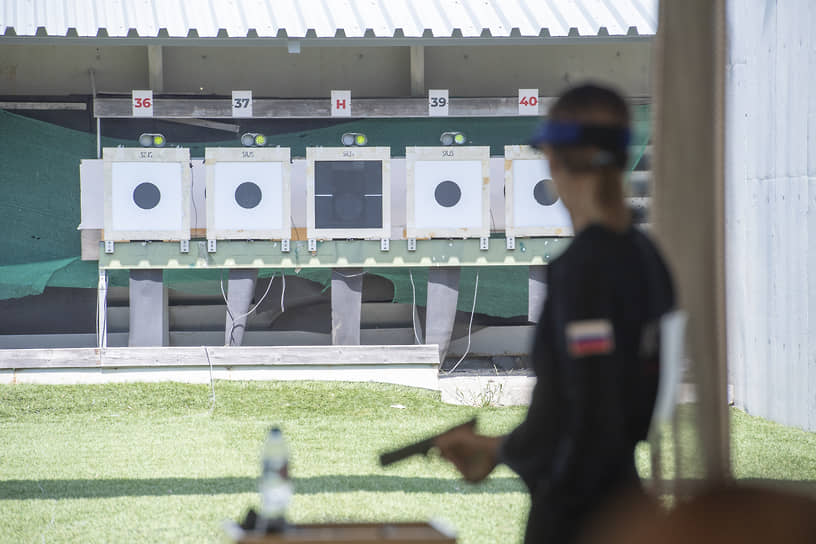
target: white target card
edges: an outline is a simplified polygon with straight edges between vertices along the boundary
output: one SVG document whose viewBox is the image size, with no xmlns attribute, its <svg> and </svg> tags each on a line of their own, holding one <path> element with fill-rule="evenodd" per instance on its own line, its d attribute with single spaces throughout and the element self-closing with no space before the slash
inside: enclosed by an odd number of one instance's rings
<svg viewBox="0 0 816 544">
<path fill-rule="evenodd" d="M 409 238 L 451 238 L 488 237 L 490 233 L 489 202 L 489 147 L 466 147 L 451 146 L 447 147 L 406 147 L 407 194 L 406 199 L 407 222 L 405 235 Z"/>
<path fill-rule="evenodd" d="M 514 237 L 555 236 L 573 236 L 572 223 L 568 212 L 558 195 L 551 177 L 549 165 L 544 155 L 537 150 L 528 146 L 505 146 L 505 212 L 506 234 Z"/>
<path fill-rule="evenodd" d="M 336 147 L 306 148 L 307 168 L 306 172 L 307 192 L 307 236 L 311 239 L 376 239 L 391 238 L 390 191 L 390 147 Z"/>
<path fill-rule="evenodd" d="M 191 179 L 189 149 L 175 148 L 104 148 L 103 153 L 105 180 L 104 240 L 190 240 Z"/>
<path fill-rule="evenodd" d="M 291 239 L 290 189 L 290 148 L 206 148 L 205 153 L 206 181 L 207 239 Z"/>
</svg>

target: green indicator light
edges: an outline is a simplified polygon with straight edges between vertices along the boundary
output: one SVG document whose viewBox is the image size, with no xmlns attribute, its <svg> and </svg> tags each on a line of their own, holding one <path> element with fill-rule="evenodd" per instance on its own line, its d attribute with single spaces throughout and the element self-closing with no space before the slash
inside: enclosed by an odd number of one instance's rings
<svg viewBox="0 0 816 544">
<path fill-rule="evenodd" d="M 161 147 L 165 144 L 165 140 L 163 136 L 161 135 L 155 135 L 153 138 L 153 145 L 157 147 Z"/>
<path fill-rule="evenodd" d="M 367 139 L 365 135 L 363 134 L 357 134 L 355 138 L 355 144 L 359 146 L 363 146 L 367 143 Z"/>
<path fill-rule="evenodd" d="M 255 145 L 258 146 L 264 146 L 266 143 L 266 139 L 264 135 L 262 134 L 257 134 L 255 137 Z"/>
<path fill-rule="evenodd" d="M 454 137 L 454 142 L 459 145 L 460 145 L 464 144 L 466 140 L 465 135 L 461 133 L 457 133 Z"/>
</svg>

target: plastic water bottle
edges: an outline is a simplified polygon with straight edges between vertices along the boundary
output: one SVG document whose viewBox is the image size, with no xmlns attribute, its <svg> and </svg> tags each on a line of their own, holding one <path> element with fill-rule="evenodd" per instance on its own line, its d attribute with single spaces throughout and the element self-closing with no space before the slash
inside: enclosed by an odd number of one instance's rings
<svg viewBox="0 0 816 544">
<path fill-rule="evenodd" d="M 281 530 L 284 525 L 284 515 L 292 495 L 292 486 L 288 471 L 288 449 L 284 438 L 279 427 L 272 427 L 269 431 L 262 452 L 262 471 L 260 483 L 261 505 L 261 517 L 264 530 L 274 529 Z"/>
</svg>

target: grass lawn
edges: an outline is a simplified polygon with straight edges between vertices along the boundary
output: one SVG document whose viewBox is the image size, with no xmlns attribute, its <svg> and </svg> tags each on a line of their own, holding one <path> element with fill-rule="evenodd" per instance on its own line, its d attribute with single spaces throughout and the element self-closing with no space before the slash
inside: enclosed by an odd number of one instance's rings
<svg viewBox="0 0 816 544">
<path fill-rule="evenodd" d="M 279 423 L 290 444 L 296 491 L 289 513 L 292 522 L 445 519 L 458 528 L 462 544 L 519 542 L 528 504 L 523 484 L 503 466 L 484 485 L 472 486 L 459 481 L 451 468 L 438 459 L 413 459 L 383 470 L 376 462 L 379 452 L 478 415 L 482 432 L 497 434 L 510 430 L 524 416 L 525 408 L 473 408 L 441 404 L 438 393 L 395 386 L 334 383 L 251 383 L 217 382 L 215 406 L 211 406 L 209 386 L 173 384 L 139 384 L 96 386 L 0 386 L 0 540 L 11 542 L 128 542 L 191 542 L 224 541 L 219 524 L 224 518 L 240 519 L 248 507 L 256 506 L 260 448 L 267 426 Z M 734 465 L 740 477 L 769 477 L 798 480 L 816 480 L 816 434 L 789 429 L 734 411 Z"/>
</svg>

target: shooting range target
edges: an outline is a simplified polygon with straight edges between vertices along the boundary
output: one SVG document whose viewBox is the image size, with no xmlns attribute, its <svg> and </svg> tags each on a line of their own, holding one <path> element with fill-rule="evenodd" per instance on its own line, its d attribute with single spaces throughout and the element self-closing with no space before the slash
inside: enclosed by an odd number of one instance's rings
<svg viewBox="0 0 816 544">
<path fill-rule="evenodd" d="M 486 237 L 490 234 L 488 173 L 489 148 L 485 147 L 412 147 L 406 148 L 407 190 L 406 200 L 407 218 L 406 234 L 408 238 Z"/>
<path fill-rule="evenodd" d="M 363 147 L 345 147 L 341 148 L 307 148 L 307 236 L 311 239 L 390 238 L 390 148 L 384 147 L 367 148 Z"/>
<path fill-rule="evenodd" d="M 104 240 L 190 240 L 190 173 L 188 149 L 160 149 L 104 148 L 103 155 L 105 174 L 105 207 Z"/>
<path fill-rule="evenodd" d="M 289 239 L 291 235 L 290 202 L 290 150 L 286 148 L 208 148 L 204 151 L 207 180 L 207 239 Z"/>
<path fill-rule="evenodd" d="M 542 153 L 527 146 L 505 146 L 505 207 L 506 235 L 511 236 L 571 236 L 573 231 L 570 217 L 563 203 L 559 198 L 550 174 L 549 165 Z"/>
</svg>

